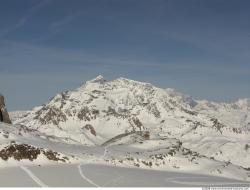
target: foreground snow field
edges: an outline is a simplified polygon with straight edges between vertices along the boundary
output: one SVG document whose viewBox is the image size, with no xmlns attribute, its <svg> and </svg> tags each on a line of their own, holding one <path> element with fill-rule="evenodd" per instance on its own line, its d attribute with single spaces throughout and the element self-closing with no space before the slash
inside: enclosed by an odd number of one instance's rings
<svg viewBox="0 0 250 190">
<path fill-rule="evenodd" d="M 125 168 L 93 164 L 76 164 L 66 165 L 59 164 L 61 165 L 41 166 L 28 166 L 5 168 L 0 169 L 0 183 L 2 187 L 183 187 L 206 186 L 232 186 L 243 187 L 250 186 L 250 183 L 226 178 L 203 175 L 173 172 L 149 170 L 133 168 Z"/>
</svg>

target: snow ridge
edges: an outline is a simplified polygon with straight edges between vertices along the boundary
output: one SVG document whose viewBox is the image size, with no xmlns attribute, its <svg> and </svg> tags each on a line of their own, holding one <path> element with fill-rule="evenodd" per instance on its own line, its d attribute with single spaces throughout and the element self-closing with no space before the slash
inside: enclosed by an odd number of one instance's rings
<svg viewBox="0 0 250 190">
<path fill-rule="evenodd" d="M 110 81 L 105 80 L 103 76 L 97 76 L 95 79 L 88 81 L 78 88 L 72 91 L 66 91 L 58 94 L 47 103 L 30 111 L 23 113 L 11 114 L 16 126 L 24 126 L 28 129 L 35 130 L 53 142 L 60 142 L 77 147 L 89 147 L 97 152 L 89 154 L 94 156 L 93 160 L 97 160 L 118 165 L 130 165 L 136 167 L 154 168 L 163 170 L 202 171 L 211 175 L 219 175 L 237 178 L 235 172 L 241 179 L 248 180 L 250 176 L 248 171 L 250 167 L 250 118 L 249 99 L 245 99 L 229 104 L 197 100 L 187 95 L 180 93 L 173 89 L 163 89 L 156 87 L 151 84 L 132 80 L 124 78 L 120 78 Z M 109 153 L 102 157 L 99 148 L 108 141 Z"/>
</svg>

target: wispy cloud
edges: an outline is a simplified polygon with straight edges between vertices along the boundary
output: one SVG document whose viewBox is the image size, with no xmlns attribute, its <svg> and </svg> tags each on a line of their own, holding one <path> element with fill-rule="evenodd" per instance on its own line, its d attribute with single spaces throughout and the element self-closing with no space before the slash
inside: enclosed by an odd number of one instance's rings
<svg viewBox="0 0 250 190">
<path fill-rule="evenodd" d="M 54 0 L 42 0 L 42 1 L 38 3 L 32 7 L 31 8 L 29 11 L 30 15 L 31 14 L 35 12 L 38 11 L 43 8 L 47 6 L 47 5 L 53 1 Z"/>
<path fill-rule="evenodd" d="M 50 27 L 52 30 L 62 27 L 72 22 L 73 21 L 83 13 L 84 12 L 81 11 L 77 12 L 73 14 L 69 15 L 65 17 L 60 20 L 53 22 Z"/>
<path fill-rule="evenodd" d="M 82 15 L 83 11 L 80 11 L 75 13 L 62 18 L 62 19 L 52 22 L 49 27 L 49 33 L 46 34 L 32 40 L 33 43 L 36 43 L 41 42 L 45 40 L 47 40 L 52 37 L 56 35 L 60 32 L 64 30 L 65 26 L 66 26 Z"/>
<path fill-rule="evenodd" d="M 19 18 L 18 22 L 11 26 L 1 31 L 0 32 L 0 38 L 3 37 L 4 37 L 10 33 L 16 30 L 26 24 L 26 23 L 28 19 L 28 17 L 24 17 L 20 19 Z"/>
<path fill-rule="evenodd" d="M 149 61 L 143 58 L 133 58 L 111 55 L 102 56 L 95 53 L 87 52 L 83 50 L 74 50 L 42 46 L 38 46 L 21 43 L 4 42 L 0 42 L 0 92 L 7 94 L 11 102 L 7 102 L 11 109 L 24 108 L 30 108 L 44 102 L 51 96 L 65 89 L 70 89 L 79 86 L 81 82 L 94 77 L 98 74 L 102 74 L 110 79 L 122 76 L 157 84 L 158 86 L 176 88 L 184 92 L 203 98 L 212 98 L 217 101 L 221 97 L 231 99 L 237 97 L 243 97 L 249 94 L 249 90 L 247 80 L 237 81 L 237 78 L 243 77 L 247 78 L 250 74 L 250 65 L 239 65 L 227 64 L 225 70 L 225 65 L 214 65 L 189 62 L 174 63 L 154 62 Z M 230 90 L 235 89 L 233 95 Z"/>
<path fill-rule="evenodd" d="M 63 66 L 61 65 L 77 66 L 81 65 L 82 66 L 91 66 L 96 65 L 103 66 L 107 65 L 114 66 L 124 65 L 129 66 L 140 66 L 138 65 L 147 66 L 151 66 L 152 64 L 143 60 L 123 58 L 122 57 L 110 56 L 107 55 L 105 56 L 96 55 L 95 53 L 87 52 L 81 49 L 77 50 L 72 50 L 68 49 L 39 46 L 22 43 L 6 42 L 2 42 L 0 45 L 0 65 L 12 65 L 21 64 L 26 65 L 26 64 L 34 66 L 35 65 L 48 65 L 52 67 L 54 65 L 58 65 Z"/>
<path fill-rule="evenodd" d="M 9 27 L 1 31 L 0 32 L 0 38 L 4 37 L 9 34 L 15 31 L 25 25 L 28 21 L 33 15 L 33 14 L 49 4 L 52 0 L 42 0 L 42 1 L 36 4 L 29 9 L 27 14 L 22 17 L 19 19 L 18 19 L 16 23 Z"/>
<path fill-rule="evenodd" d="M 162 71 L 159 73 L 170 73 L 176 74 L 181 73 L 192 74 L 197 73 L 209 75 L 250 75 L 250 65 L 227 63 L 227 69 L 225 69 L 225 64 L 221 63 L 213 63 L 197 61 L 174 62 L 164 62 L 150 61 L 143 57 L 137 57 L 137 58 L 125 56 L 107 55 L 99 55 L 94 52 L 87 52 L 81 49 L 75 50 L 42 46 L 31 45 L 22 43 L 2 42 L 0 45 L 0 59 L 1 73 L 3 73 L 5 68 L 13 72 L 17 67 L 19 72 L 21 70 L 24 72 L 32 70 L 32 72 L 42 72 L 50 68 L 50 72 L 54 72 L 68 68 L 76 69 L 77 68 L 89 68 L 112 67 L 134 69 L 142 68 L 147 70 L 148 68 L 152 71 Z M 23 67 L 19 67 L 21 63 Z"/>
</svg>

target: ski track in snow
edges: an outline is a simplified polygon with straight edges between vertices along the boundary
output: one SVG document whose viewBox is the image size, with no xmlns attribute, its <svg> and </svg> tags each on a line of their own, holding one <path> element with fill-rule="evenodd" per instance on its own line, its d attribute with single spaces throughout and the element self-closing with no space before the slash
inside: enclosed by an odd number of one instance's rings
<svg viewBox="0 0 250 190">
<path fill-rule="evenodd" d="M 152 154 L 152 164 L 159 169 L 161 163 L 167 167 L 167 163 L 156 156 L 158 154 L 166 154 L 167 158 L 171 155 L 162 150 L 162 146 L 176 149 L 179 154 L 168 160 L 170 165 L 176 164 L 186 167 L 186 162 L 189 162 L 189 154 L 197 153 L 193 159 L 199 158 L 198 154 L 203 155 L 202 159 L 198 159 L 197 163 L 190 163 L 190 168 L 199 171 L 209 166 L 219 167 L 218 163 L 230 162 L 230 167 L 225 168 L 224 177 L 229 177 L 248 180 L 247 171 L 240 167 L 248 168 L 250 156 L 246 150 L 249 143 L 249 133 L 244 129 L 249 125 L 250 99 L 242 99 L 232 103 L 218 103 L 205 100 L 198 100 L 172 89 L 164 89 L 156 87 L 152 84 L 121 78 L 110 81 L 106 80 L 101 76 L 86 82 L 76 89 L 59 93 L 46 103 L 31 110 L 22 112 L 12 112 L 14 125 L 1 124 L 1 131 L 0 142 L 6 143 L 6 136 L 13 136 L 13 141 L 39 146 L 44 143 L 43 148 L 50 148 L 63 152 L 67 155 L 74 153 L 77 158 L 82 149 L 81 145 L 86 146 L 95 145 L 97 149 L 92 152 L 87 148 L 85 153 L 93 162 L 98 161 L 115 166 L 126 166 L 130 168 L 135 168 L 133 159 L 125 159 L 131 152 L 131 157 L 137 157 L 140 162 Z M 82 161 L 81 172 L 102 186 L 100 182 L 95 178 L 94 173 L 89 173 L 84 164 L 91 164 L 91 161 Z M 141 134 L 137 135 L 138 129 L 129 137 L 131 129 L 142 125 Z M 182 141 L 186 144 L 189 151 L 185 152 L 176 148 L 182 146 Z M 138 157 L 132 151 L 140 148 L 145 149 Z M 58 122 L 53 121 L 49 114 L 50 110 L 55 111 L 54 115 Z M 220 155 L 215 153 L 213 160 L 209 153 L 221 151 Z M 131 138 L 135 138 L 136 142 L 125 143 Z M 136 145 L 137 139 L 141 139 L 142 145 Z M 62 113 L 65 118 L 61 123 Z M 146 140 L 146 131 L 149 135 Z M 75 165 L 75 171 L 79 174 Z M 119 143 L 124 146 L 119 147 Z"/>
<path fill-rule="evenodd" d="M 80 174 L 81 177 L 89 183 L 96 187 L 100 187 L 100 186 L 87 177 L 86 178 L 86 174 L 85 176 L 82 170 L 81 166 L 85 164 L 79 164 L 78 166 L 78 170 Z M 107 146 L 104 147 L 104 152 L 102 156 L 103 160 L 104 159 L 108 152 Z"/>
<path fill-rule="evenodd" d="M 105 158 L 106 154 L 107 156 L 108 150 L 106 145 L 104 148 L 104 153 L 102 157 Z"/>
<path fill-rule="evenodd" d="M 83 173 L 81 168 L 82 164 L 79 164 L 78 167 L 79 172 L 81 177 L 89 183 L 96 187 L 101 187 L 83 174 L 85 173 Z"/>
<path fill-rule="evenodd" d="M 36 175 L 35 177 L 35 174 L 28 169 L 28 168 L 24 166 L 20 166 L 20 168 L 26 172 L 32 180 L 38 184 L 39 186 L 44 187 L 48 187 L 48 185 L 47 185 L 40 180 Z"/>
</svg>

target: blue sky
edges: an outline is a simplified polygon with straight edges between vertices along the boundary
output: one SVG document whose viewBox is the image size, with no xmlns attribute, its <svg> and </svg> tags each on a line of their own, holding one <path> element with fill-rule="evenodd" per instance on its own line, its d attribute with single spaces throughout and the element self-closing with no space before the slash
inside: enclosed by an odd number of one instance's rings
<svg viewBox="0 0 250 190">
<path fill-rule="evenodd" d="M 234 101 L 240 98 L 250 97 L 250 2 L 245 0 L 119 0 L 9 0 L 0 0 L 0 92 L 6 96 L 9 110 L 17 110 L 28 109 L 44 103 L 55 94 L 64 90 L 73 89 L 100 74 L 110 80 L 120 76 L 151 83 L 164 88 L 173 88 L 197 98 L 223 102 Z"/>
</svg>

